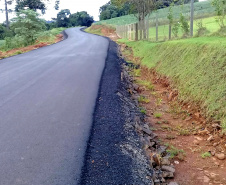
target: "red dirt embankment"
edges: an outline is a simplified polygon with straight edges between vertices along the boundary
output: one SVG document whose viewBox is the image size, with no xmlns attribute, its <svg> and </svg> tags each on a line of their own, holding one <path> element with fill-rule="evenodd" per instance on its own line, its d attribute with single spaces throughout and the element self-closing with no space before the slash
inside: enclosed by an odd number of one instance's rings
<svg viewBox="0 0 226 185">
<path fill-rule="evenodd" d="M 48 42 L 40 42 L 40 44 L 38 40 L 36 43 L 36 44 L 24 47 L 14 49 L 4 52 L 0 51 L 0 59 L 9 57 L 15 55 L 28 52 L 29 51 L 43 47 L 52 44 Z M 56 37 L 54 41 L 54 43 L 55 43 L 59 42 L 63 40 L 63 35 L 61 34 L 57 35 L 56 36 Z"/>
</svg>

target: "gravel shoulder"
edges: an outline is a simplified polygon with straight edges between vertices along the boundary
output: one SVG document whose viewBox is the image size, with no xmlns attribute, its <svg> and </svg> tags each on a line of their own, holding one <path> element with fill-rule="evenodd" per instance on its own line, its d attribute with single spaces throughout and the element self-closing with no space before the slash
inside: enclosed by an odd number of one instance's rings
<svg viewBox="0 0 226 185">
<path fill-rule="evenodd" d="M 147 177 L 152 175 L 152 171 L 149 167 L 148 161 L 143 151 L 138 134 L 135 131 L 134 127 L 136 120 L 140 117 L 140 113 L 134 103 L 130 98 L 129 94 L 126 89 L 126 82 L 122 79 L 121 74 L 122 70 L 121 65 L 126 62 L 118 56 L 118 47 L 116 43 L 110 40 L 109 41 L 110 43 L 105 68 L 103 73 L 95 110 L 93 120 L 93 124 L 86 152 L 85 162 L 83 167 L 80 184 L 99 184 L 97 185 L 106 184 L 151 184 L 151 181 Z"/>
</svg>

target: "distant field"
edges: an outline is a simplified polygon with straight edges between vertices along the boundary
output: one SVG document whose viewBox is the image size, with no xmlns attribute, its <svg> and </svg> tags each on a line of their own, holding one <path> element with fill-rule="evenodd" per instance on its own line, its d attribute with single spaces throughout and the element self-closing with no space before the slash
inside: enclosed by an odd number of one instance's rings
<svg viewBox="0 0 226 185">
<path fill-rule="evenodd" d="M 208 17 L 210 17 L 214 15 L 214 9 L 211 4 L 211 1 L 206 1 L 202 2 L 199 2 L 195 3 L 195 18 Z M 133 15 L 126 15 L 128 16 L 124 16 L 98 22 L 94 24 L 102 24 L 115 25 L 120 25 L 131 24 L 137 22 L 137 18 Z M 164 23 L 168 22 L 167 16 L 169 11 L 169 8 L 164 8 L 157 11 L 159 22 L 164 24 Z M 181 7 L 179 6 L 175 6 L 173 7 L 174 19 L 180 18 L 179 17 L 181 11 Z M 183 13 L 187 15 L 188 19 L 189 18 L 190 12 L 190 4 L 186 4 L 183 9 Z M 150 16 L 150 20 L 151 20 L 155 19 L 156 15 L 156 12 L 153 12 Z"/>
</svg>

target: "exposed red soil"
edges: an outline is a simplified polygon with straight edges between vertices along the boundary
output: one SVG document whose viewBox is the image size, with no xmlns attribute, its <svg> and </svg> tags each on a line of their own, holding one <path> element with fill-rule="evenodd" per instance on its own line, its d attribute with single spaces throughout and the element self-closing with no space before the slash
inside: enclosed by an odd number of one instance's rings
<svg viewBox="0 0 226 185">
<path fill-rule="evenodd" d="M 119 38 L 116 33 L 115 30 L 115 29 L 101 25 L 92 25 L 90 29 L 93 30 L 99 30 L 99 29 L 101 30 L 101 34 L 104 36 L 108 37 L 113 40 L 116 41 L 118 38 L 119 40 Z"/>
<path fill-rule="evenodd" d="M 24 53 L 29 51 L 43 47 L 52 44 L 48 42 L 43 42 L 39 43 L 37 40 L 36 44 L 24 47 L 13 49 L 5 52 L 1 52 L 0 50 L 0 59 L 3 58 L 4 58 L 18 54 Z M 63 36 L 64 35 L 60 34 L 58 35 L 57 35 L 54 41 L 54 43 L 55 43 L 59 42 L 63 40 Z"/>
<path fill-rule="evenodd" d="M 220 153 L 226 155 L 226 135 L 221 132 L 218 122 L 206 119 L 197 104 L 184 104 L 178 101 L 178 96 L 179 92 L 172 86 L 168 78 L 160 75 L 155 70 L 151 70 L 141 65 L 141 74 L 139 77 L 135 77 L 136 80 L 146 81 L 150 81 L 154 88 L 154 91 L 149 90 L 144 86 L 138 84 L 139 88 L 140 94 L 150 100 L 150 103 L 140 103 L 140 106 L 144 107 L 147 111 L 147 116 L 146 120 L 155 131 L 162 143 L 184 150 L 186 155 L 180 155 L 175 157 L 172 161 L 176 167 L 176 171 L 174 181 L 177 181 L 181 185 L 213 185 L 217 184 L 226 185 L 226 160 L 220 160 L 215 156 Z M 132 61 L 136 64 L 140 64 L 140 59 L 133 56 L 132 50 L 126 46 L 122 45 L 122 50 L 127 60 Z M 206 152 L 210 152 L 212 155 L 203 159 L 200 155 Z M 155 113 L 160 113 L 162 117 L 156 118 Z"/>
</svg>

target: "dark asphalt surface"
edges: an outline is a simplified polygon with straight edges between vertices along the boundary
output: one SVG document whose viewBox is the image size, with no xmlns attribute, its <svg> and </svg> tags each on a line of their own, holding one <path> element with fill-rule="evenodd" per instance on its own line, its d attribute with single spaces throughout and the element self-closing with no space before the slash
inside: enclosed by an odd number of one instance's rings
<svg viewBox="0 0 226 185">
<path fill-rule="evenodd" d="M 81 32 L 78 28 L 65 30 L 68 35 L 68 39 L 59 43 L 0 61 L 0 185 L 69 185 L 78 183 L 86 149 L 86 144 L 89 138 L 90 130 L 92 123 L 92 117 L 99 88 L 99 84 L 104 67 L 109 43 L 107 39 Z M 111 128 L 107 126 L 106 133 Z"/>
</svg>

